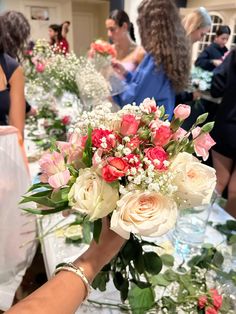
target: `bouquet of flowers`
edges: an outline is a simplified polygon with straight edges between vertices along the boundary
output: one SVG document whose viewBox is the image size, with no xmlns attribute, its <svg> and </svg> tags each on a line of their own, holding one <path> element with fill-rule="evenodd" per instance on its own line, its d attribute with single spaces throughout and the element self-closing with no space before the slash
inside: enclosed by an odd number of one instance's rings
<svg viewBox="0 0 236 314">
<path fill-rule="evenodd" d="M 114 47 L 112 45 L 105 41 L 101 40 L 96 40 L 95 42 L 91 43 L 89 52 L 88 54 L 89 58 L 94 58 L 97 54 L 104 57 L 111 57 L 115 58 L 116 56 L 116 51 Z"/>
<path fill-rule="evenodd" d="M 201 163 L 193 154 L 194 153 L 205 160 L 208 156 L 208 151 L 214 143 L 209 134 L 214 123 L 208 123 L 200 127 L 207 118 L 207 114 L 200 116 L 188 132 L 182 129 L 181 125 L 190 113 L 190 106 L 180 105 L 175 108 L 173 119 L 169 121 L 163 106 L 158 107 L 153 99 L 146 98 L 140 106 L 128 105 L 121 110 L 115 113 L 110 112 L 110 108 L 102 104 L 93 111 L 83 113 L 70 137 L 68 142 L 57 142 L 54 151 L 43 156 L 40 161 L 41 172 L 40 183 L 33 185 L 20 203 L 34 202 L 38 204 L 38 209 L 25 209 L 30 212 L 42 215 L 54 213 L 68 209 L 76 211 L 81 218 L 81 225 L 91 224 L 95 240 L 98 241 L 101 228 L 101 217 L 110 216 L 110 228 L 120 235 L 129 240 L 118 255 L 94 280 L 93 287 L 104 290 L 111 274 L 116 288 L 120 291 L 122 300 L 131 300 L 134 295 L 139 298 L 146 299 L 143 313 L 154 305 L 155 293 L 150 277 L 159 273 L 162 267 L 162 260 L 151 247 L 156 247 L 155 243 L 142 237 L 158 237 L 167 233 L 175 224 L 179 210 L 209 203 L 216 183 L 215 170 Z"/>
<path fill-rule="evenodd" d="M 191 72 L 191 85 L 195 88 L 199 89 L 201 91 L 206 91 L 210 89 L 212 80 L 213 72 L 207 71 L 204 70 L 199 67 L 193 67 L 192 71 Z"/>
</svg>

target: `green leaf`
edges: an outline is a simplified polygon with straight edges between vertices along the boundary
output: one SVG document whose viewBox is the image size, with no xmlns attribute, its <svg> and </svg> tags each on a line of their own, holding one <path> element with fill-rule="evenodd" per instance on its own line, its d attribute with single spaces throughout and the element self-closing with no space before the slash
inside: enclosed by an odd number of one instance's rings
<svg viewBox="0 0 236 314">
<path fill-rule="evenodd" d="M 88 127 L 88 136 L 85 144 L 85 148 L 83 154 L 82 160 L 84 164 L 88 167 L 91 167 L 92 165 L 92 129 L 89 125 Z"/>
<path fill-rule="evenodd" d="M 186 275 L 180 275 L 179 278 L 180 282 L 183 284 L 184 288 L 188 291 L 190 295 L 195 295 L 196 293 L 195 289 L 192 284 L 191 281 L 192 279 L 190 275 L 188 274 L 184 274 Z"/>
<path fill-rule="evenodd" d="M 172 282 L 170 281 L 169 281 L 165 278 L 164 274 L 159 274 L 155 276 L 152 276 L 150 279 L 150 280 L 153 286 L 161 286 L 166 287 Z"/>
<path fill-rule="evenodd" d="M 171 255 L 167 254 L 163 254 L 162 256 L 161 254 L 161 259 L 164 265 L 167 266 L 171 267 L 174 266 L 174 257 Z"/>
<path fill-rule="evenodd" d="M 65 187 L 67 188 L 62 188 L 58 190 L 54 190 L 51 195 L 51 199 L 55 202 L 66 201 L 68 201 L 68 194 L 70 190 L 70 187 Z"/>
<path fill-rule="evenodd" d="M 155 301 L 154 296 L 154 292 L 152 288 L 148 288 L 140 289 L 137 285 L 133 284 L 133 285 L 130 291 L 129 290 L 128 298 L 131 308 L 133 314 L 144 314 L 154 306 Z"/>
<path fill-rule="evenodd" d="M 229 241 L 230 246 L 231 245 L 235 243 L 236 243 L 236 235 L 232 235 L 231 237 L 230 235 Z"/>
<path fill-rule="evenodd" d="M 223 264 L 224 258 L 222 254 L 219 252 L 217 250 L 213 257 L 212 262 L 215 266 L 219 267 Z"/>
<path fill-rule="evenodd" d="M 128 265 L 132 259 L 134 261 L 137 260 L 139 257 L 141 253 L 142 256 L 142 248 L 139 242 L 132 237 L 127 241 L 127 242 L 125 246 L 123 248 L 120 253 L 125 264 Z"/>
<path fill-rule="evenodd" d="M 33 184 L 29 189 L 28 192 L 32 191 L 36 189 L 42 188 L 52 190 L 52 188 L 49 184 L 43 183 L 40 182 L 40 183 Z"/>
<path fill-rule="evenodd" d="M 41 191 L 37 193 L 32 194 L 28 196 L 24 195 L 26 196 L 22 196 L 23 199 L 18 203 L 21 204 L 22 204 L 30 202 L 29 200 L 28 202 L 28 198 L 32 196 L 34 197 L 38 197 L 40 198 L 45 196 L 49 196 L 50 198 L 52 191 L 53 190 L 44 190 L 46 191 Z"/>
<path fill-rule="evenodd" d="M 88 221 L 84 221 L 83 224 L 83 243 L 89 244 L 91 241 L 91 223 Z"/>
<path fill-rule="evenodd" d="M 94 220 L 93 236 L 94 239 L 98 244 L 100 235 L 102 228 L 102 221 L 103 220 L 99 219 L 95 221 Z"/>
<path fill-rule="evenodd" d="M 226 221 L 226 224 L 229 230 L 236 231 L 236 220 L 230 220 Z"/>
<path fill-rule="evenodd" d="M 106 290 L 106 285 L 109 280 L 109 274 L 105 272 L 103 272 L 101 271 L 95 278 L 92 284 L 92 286 L 94 289 L 98 289 L 103 292 L 104 291 Z"/>
<path fill-rule="evenodd" d="M 39 193 L 37 193 L 35 197 L 34 195 L 28 196 L 23 196 L 23 200 L 19 203 L 22 204 L 30 202 L 34 202 L 36 203 L 47 207 L 56 208 L 64 206 L 68 207 L 68 202 L 66 201 L 54 201 L 48 197 L 46 196 L 38 196 Z M 42 193 L 44 192 L 39 192 Z"/>
<path fill-rule="evenodd" d="M 63 211 L 63 210 L 67 209 L 67 206 L 64 207 L 52 208 L 43 209 L 43 210 L 28 208 L 20 208 L 24 211 L 28 212 L 32 214 L 41 215 L 47 215 L 52 214 Z"/>
<path fill-rule="evenodd" d="M 179 277 L 180 276 L 171 269 L 169 269 L 165 271 L 163 275 L 164 275 L 164 278 L 168 281 L 172 282 L 174 281 L 178 281 Z"/>
<path fill-rule="evenodd" d="M 176 306 L 175 302 L 171 299 L 172 298 L 167 296 L 162 298 L 163 307 L 167 309 L 167 313 L 177 313 L 176 310 Z"/>
<path fill-rule="evenodd" d="M 115 272 L 113 280 L 115 286 L 121 293 L 121 297 L 122 301 L 125 301 L 127 299 L 128 295 L 129 282 L 128 279 L 124 278 L 120 272 Z"/>
<path fill-rule="evenodd" d="M 151 274 L 157 274 L 161 271 L 162 267 L 162 261 L 160 257 L 154 252 L 145 252 L 143 256 L 144 262 L 144 266 L 146 271 Z"/>
</svg>

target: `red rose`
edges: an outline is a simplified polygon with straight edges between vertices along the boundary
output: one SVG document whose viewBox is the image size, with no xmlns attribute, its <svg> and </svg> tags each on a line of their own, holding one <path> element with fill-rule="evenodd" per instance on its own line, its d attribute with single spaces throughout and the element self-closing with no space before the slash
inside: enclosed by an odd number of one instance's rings
<svg viewBox="0 0 236 314">
<path fill-rule="evenodd" d="M 92 144 L 94 147 L 103 149 L 105 151 L 109 151 L 116 146 L 116 137 L 111 131 L 100 129 L 94 129 L 92 132 Z"/>
<path fill-rule="evenodd" d="M 152 148 L 149 148 L 145 150 L 145 155 L 152 163 L 155 167 L 156 169 L 161 170 L 165 170 L 168 168 L 164 165 L 164 161 L 167 161 L 168 157 L 168 155 L 162 147 L 156 147 Z"/>
<path fill-rule="evenodd" d="M 132 150 L 130 151 L 133 151 L 138 148 L 139 148 L 141 142 L 138 136 L 134 136 L 136 137 L 131 138 L 129 142 L 127 142 L 126 147 L 130 149 Z"/>
<path fill-rule="evenodd" d="M 133 167 L 138 168 L 141 162 L 140 159 L 139 155 L 131 154 L 130 154 L 125 157 L 124 158 L 127 162 L 130 167 Z"/>
<path fill-rule="evenodd" d="M 203 295 L 204 296 L 200 296 L 198 300 L 198 305 L 199 309 L 201 309 L 205 308 L 205 307 L 207 303 L 207 296 Z"/>
<path fill-rule="evenodd" d="M 205 311 L 205 314 L 218 314 L 217 310 L 216 309 L 212 307 L 208 307 Z"/>
<path fill-rule="evenodd" d="M 64 116 L 61 121 L 63 123 L 61 124 L 68 125 L 69 124 L 71 120 L 70 116 Z"/>
<path fill-rule="evenodd" d="M 122 116 L 121 127 L 120 132 L 123 136 L 127 136 L 134 135 L 136 134 L 139 126 L 139 121 L 137 121 L 135 116 L 131 114 L 126 114 Z"/>
<path fill-rule="evenodd" d="M 159 127 L 154 133 L 153 139 L 153 143 L 157 146 L 163 146 L 167 144 L 171 138 L 172 136 L 172 132 L 169 126 L 167 126 L 163 125 Z"/>
<path fill-rule="evenodd" d="M 211 289 L 210 292 L 212 296 L 213 302 L 214 307 L 218 310 L 222 305 L 223 297 L 220 295 L 219 294 L 217 290 L 215 289 Z"/>
<path fill-rule="evenodd" d="M 124 176 L 127 171 L 129 168 L 129 166 L 126 161 L 121 158 L 117 157 L 111 157 L 107 159 L 107 163 L 102 169 L 102 176 L 105 181 L 110 182 L 116 181 L 118 178 Z"/>
</svg>

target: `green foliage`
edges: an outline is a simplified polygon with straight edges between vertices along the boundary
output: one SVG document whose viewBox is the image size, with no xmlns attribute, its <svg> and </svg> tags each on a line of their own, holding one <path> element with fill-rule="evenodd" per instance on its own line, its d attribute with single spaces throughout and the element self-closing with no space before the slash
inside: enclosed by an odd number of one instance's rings
<svg viewBox="0 0 236 314">
<path fill-rule="evenodd" d="M 94 239 L 98 244 L 100 235 L 102 228 L 102 221 L 101 219 L 97 219 L 99 220 L 94 221 L 93 232 L 93 237 Z"/>
<path fill-rule="evenodd" d="M 88 130 L 88 136 L 86 141 L 85 148 L 83 152 L 83 156 L 82 160 L 84 164 L 88 167 L 91 167 L 92 165 L 92 129 L 89 125 Z"/>
<path fill-rule="evenodd" d="M 143 289 L 134 284 L 133 284 L 130 291 L 129 292 L 128 297 L 129 303 L 131 307 L 132 313 L 137 314 L 144 314 L 154 306 L 155 302 L 155 295 L 153 289 L 149 287 Z"/>
</svg>

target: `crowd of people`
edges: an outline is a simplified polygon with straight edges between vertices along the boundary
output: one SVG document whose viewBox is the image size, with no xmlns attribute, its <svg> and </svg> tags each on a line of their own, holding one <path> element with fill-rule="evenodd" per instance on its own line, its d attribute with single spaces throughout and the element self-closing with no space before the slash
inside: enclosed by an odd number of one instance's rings
<svg viewBox="0 0 236 314">
<path fill-rule="evenodd" d="M 199 8 L 181 19 L 178 9 L 173 0 L 143 0 L 138 8 L 138 17 L 137 21 L 141 40 L 141 46 L 136 44 L 132 25 L 126 12 L 122 10 L 116 10 L 111 13 L 105 22 L 108 38 L 116 50 L 118 56 L 112 60 L 112 67 L 125 82 L 125 88 L 120 94 L 113 96 L 113 101 L 121 107 L 128 103 L 141 103 L 144 98 L 153 96 L 157 103 L 165 106 L 166 113 L 171 117 L 173 113 L 175 105 L 201 99 L 201 91 L 188 92 L 188 85 L 190 74 L 192 46 L 195 42 L 200 41 L 210 30 L 212 22 L 209 14 L 205 8 Z M 236 218 L 236 142 L 233 136 L 236 125 L 236 48 L 229 52 L 226 45 L 230 35 L 230 28 L 226 25 L 222 25 L 216 30 L 216 34 L 212 43 L 202 51 L 195 62 L 196 66 L 208 71 L 213 71 L 213 78 L 210 92 L 213 97 L 221 97 L 223 101 L 217 106 L 208 101 L 202 101 L 206 111 L 210 111 L 210 117 L 216 122 L 212 134 L 216 143 L 212 151 L 213 166 L 216 170 L 217 178 L 216 192 L 220 196 L 227 191 L 227 200 L 225 209 Z M 21 66 L 22 54 L 30 34 L 30 24 L 21 12 L 9 11 L 0 16 L 0 126 L 12 125 L 17 128 L 24 137 L 25 113 L 32 110 L 31 106 L 26 104 L 24 96 L 24 74 Z M 79 280 L 69 271 L 62 271 L 32 295 L 27 298 L 8 311 L 8 313 L 72 313 L 84 299 L 87 287 L 83 278 Z M 90 284 L 96 274 L 118 251 L 125 241 L 108 229 L 104 220 L 102 240 L 98 245 L 93 241 L 87 252 L 75 261 L 75 267 L 82 268 Z M 66 21 L 60 25 L 52 23 L 49 27 L 49 42 L 55 52 L 62 53 L 66 56 L 69 51 L 69 44 L 67 38 L 70 22 Z M 93 262 L 100 255 L 100 262 L 94 266 Z"/>
</svg>

